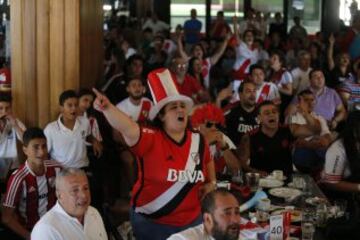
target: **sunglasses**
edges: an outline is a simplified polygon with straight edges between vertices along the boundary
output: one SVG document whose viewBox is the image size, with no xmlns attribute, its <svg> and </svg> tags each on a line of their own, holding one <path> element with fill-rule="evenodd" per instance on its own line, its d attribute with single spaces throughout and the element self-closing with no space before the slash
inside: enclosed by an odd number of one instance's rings
<svg viewBox="0 0 360 240">
<path fill-rule="evenodd" d="M 214 126 L 217 128 L 221 128 L 222 127 L 220 123 L 208 122 L 206 122 L 205 127 L 208 128 L 212 128 Z"/>
</svg>

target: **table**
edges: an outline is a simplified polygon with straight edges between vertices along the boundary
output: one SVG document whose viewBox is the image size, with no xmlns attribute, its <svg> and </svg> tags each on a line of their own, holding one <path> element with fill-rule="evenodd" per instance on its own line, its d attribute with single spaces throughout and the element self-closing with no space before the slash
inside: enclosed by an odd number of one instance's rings
<svg viewBox="0 0 360 240">
<path fill-rule="evenodd" d="M 282 198 L 275 197 L 268 193 L 268 189 L 263 189 L 267 194 L 273 205 L 284 206 L 286 206 L 291 205 L 296 207 L 294 208 L 301 210 L 310 206 L 304 201 L 309 197 L 316 197 L 325 199 L 325 200 L 328 204 L 329 202 L 325 195 L 321 190 L 314 180 L 308 175 L 302 175 L 302 176 L 307 184 L 307 186 L 304 194 L 293 200 L 295 201 L 287 202 Z M 325 240 L 325 233 L 324 229 L 320 228 L 316 228 L 316 231 L 314 235 L 314 240 Z M 240 203 L 244 203 L 245 202 L 253 196 L 253 194 L 250 195 L 248 199 L 243 199 L 241 195 L 237 192 L 235 190 L 234 194 L 238 199 Z M 289 179 L 286 180 L 284 185 L 285 187 L 289 183 Z M 299 221 L 298 223 L 292 223 L 292 225 L 300 225 Z M 249 209 L 251 210 L 249 211 L 253 210 L 255 209 Z"/>
</svg>

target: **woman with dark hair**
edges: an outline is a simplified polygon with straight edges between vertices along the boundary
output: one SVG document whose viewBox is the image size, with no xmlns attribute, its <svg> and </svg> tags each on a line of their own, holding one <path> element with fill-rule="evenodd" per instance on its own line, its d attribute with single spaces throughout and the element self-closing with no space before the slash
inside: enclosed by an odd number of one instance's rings
<svg viewBox="0 0 360 240">
<path fill-rule="evenodd" d="M 256 64 L 259 59 L 259 52 L 257 47 L 256 49 L 254 45 L 255 33 L 253 30 L 249 29 L 245 30 L 242 36 L 240 36 L 240 31 L 238 25 L 238 21 L 236 16 L 233 17 L 234 30 L 234 34 L 236 41 L 235 49 L 236 55 L 236 59 L 235 63 L 233 67 L 233 76 L 234 80 L 239 81 L 243 81 L 246 77 L 249 72 L 251 65 Z M 233 89 L 236 90 L 238 89 Z"/>
<path fill-rule="evenodd" d="M 195 57 L 201 60 L 202 68 L 202 76 L 204 79 L 204 83 L 203 85 L 208 89 L 210 86 L 210 71 L 211 67 L 215 65 L 220 59 L 225 51 L 229 40 L 231 36 L 231 34 L 227 34 L 224 41 L 223 41 L 214 54 L 210 56 L 206 56 L 206 52 L 202 45 L 200 43 L 193 45 L 190 56 L 186 53 L 180 36 L 179 35 L 177 43 L 179 52 L 181 57 L 188 60 L 189 59 L 193 57 Z"/>
<path fill-rule="evenodd" d="M 339 136 L 339 138 L 327 150 L 322 182 L 329 197 L 337 199 L 340 198 L 346 199 L 348 204 L 349 219 L 336 221 L 328 226 L 328 239 L 360 239 L 360 155 L 360 111 L 354 111 L 349 114 L 345 127 Z"/>
<path fill-rule="evenodd" d="M 360 111 L 354 111 L 349 114 L 346 124 L 338 139 L 330 146 L 326 153 L 325 165 L 323 175 L 323 179 L 327 187 L 332 190 L 342 192 L 360 192 Z"/>
<path fill-rule="evenodd" d="M 126 143 L 137 157 L 138 171 L 138 179 L 133 188 L 130 215 L 132 225 L 136 238 L 144 240 L 151 239 L 167 239 L 170 235 L 201 223 L 200 199 L 207 193 L 213 190 L 216 183 L 214 163 L 210 156 L 209 148 L 201 134 L 188 128 L 188 117 L 193 105 L 192 99 L 178 93 L 177 88 L 170 72 L 166 69 L 156 69 L 148 75 L 148 83 L 155 104 L 151 109 L 149 119 L 158 123 L 159 127 L 149 127 L 141 126 L 135 122 L 109 102 L 107 98 L 95 89 L 97 97 L 94 103 L 94 107 L 103 113 L 111 125 L 122 134 Z"/>
<path fill-rule="evenodd" d="M 204 78 L 202 72 L 202 66 L 201 59 L 200 59 L 196 57 L 192 57 L 189 61 L 188 70 L 188 74 L 195 78 L 202 87 L 205 88 L 204 83 Z"/>
</svg>

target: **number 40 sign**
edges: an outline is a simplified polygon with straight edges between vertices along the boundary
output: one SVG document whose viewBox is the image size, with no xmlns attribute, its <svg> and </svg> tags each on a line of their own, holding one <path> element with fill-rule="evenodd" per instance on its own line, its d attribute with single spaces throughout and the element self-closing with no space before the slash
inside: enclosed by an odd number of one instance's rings
<svg viewBox="0 0 360 240">
<path fill-rule="evenodd" d="M 270 240 L 284 240 L 288 239 L 289 234 L 290 218 L 290 213 L 286 212 L 280 215 L 270 216 Z"/>
</svg>

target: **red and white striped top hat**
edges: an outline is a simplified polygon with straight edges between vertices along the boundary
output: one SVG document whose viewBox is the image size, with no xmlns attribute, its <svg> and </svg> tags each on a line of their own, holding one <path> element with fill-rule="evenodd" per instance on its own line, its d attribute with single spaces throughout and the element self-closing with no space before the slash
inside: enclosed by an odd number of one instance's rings
<svg viewBox="0 0 360 240">
<path fill-rule="evenodd" d="M 150 111 L 149 116 L 150 120 L 153 120 L 161 109 L 170 102 L 181 101 L 185 102 L 187 110 L 189 114 L 193 106 L 193 100 L 189 97 L 182 95 L 179 93 L 174 80 L 169 70 L 165 68 L 161 68 L 152 71 L 148 75 L 148 85 L 153 98 L 154 104 Z"/>
</svg>

